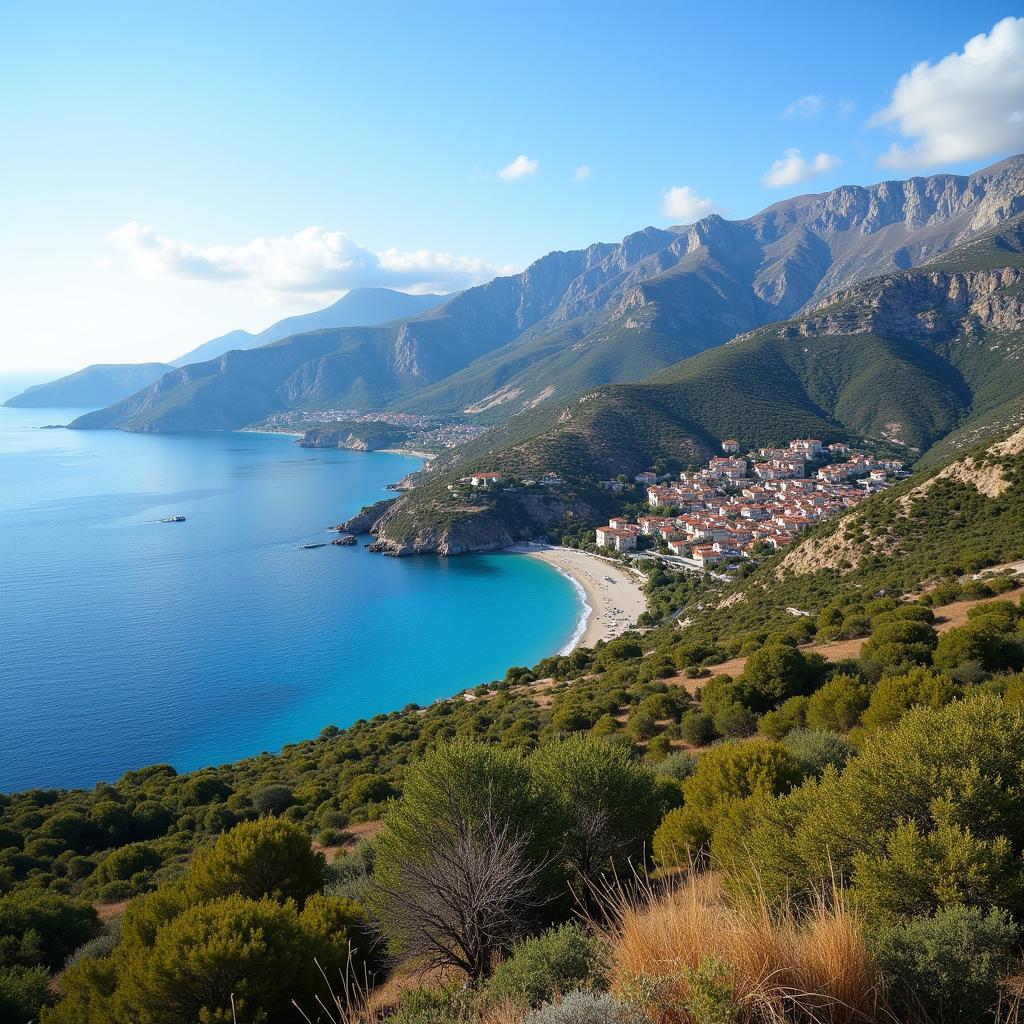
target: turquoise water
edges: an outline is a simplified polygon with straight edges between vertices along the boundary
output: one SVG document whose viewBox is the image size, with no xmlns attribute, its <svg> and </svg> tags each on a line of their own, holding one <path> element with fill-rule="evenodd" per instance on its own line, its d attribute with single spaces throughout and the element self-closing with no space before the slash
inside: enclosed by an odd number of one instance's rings
<svg viewBox="0 0 1024 1024">
<path fill-rule="evenodd" d="M 91 784 L 147 763 L 168 762 L 183 770 L 259 753 L 414 701 L 421 704 L 502 675 L 510 664 L 532 663 L 562 647 L 572 635 L 582 606 L 571 583 L 548 566 L 530 558 L 505 555 L 392 559 L 356 547 L 301 550 L 299 544 L 330 539 L 324 529 L 386 493 L 384 486 L 419 466 L 419 460 L 398 455 L 299 449 L 289 437 L 253 434 L 151 435 L 35 429 L 41 424 L 67 422 L 76 411 L 0 409 L 0 790 Z M 155 522 L 174 513 L 188 517 L 181 525 Z"/>
</svg>

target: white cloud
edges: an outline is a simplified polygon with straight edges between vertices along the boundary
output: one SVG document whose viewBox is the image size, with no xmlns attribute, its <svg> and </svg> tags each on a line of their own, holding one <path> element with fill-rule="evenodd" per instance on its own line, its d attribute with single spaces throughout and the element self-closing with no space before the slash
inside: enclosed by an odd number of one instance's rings
<svg viewBox="0 0 1024 1024">
<path fill-rule="evenodd" d="M 806 95 L 790 103 L 782 113 L 780 118 L 787 119 L 795 117 L 808 118 L 818 115 L 823 109 L 824 101 L 822 95 Z"/>
<path fill-rule="evenodd" d="M 988 34 L 981 33 L 968 41 L 961 52 L 949 54 L 936 64 L 921 62 L 899 79 L 888 106 L 872 118 L 871 125 L 892 125 L 907 139 L 912 141 L 909 147 L 897 142 L 878 160 L 881 167 L 919 167 L 969 160 L 1024 148 L 1024 18 L 1007 17 L 997 23 Z"/>
<path fill-rule="evenodd" d="M 502 180 L 513 181 L 535 173 L 539 166 L 539 161 L 520 154 L 514 160 L 499 171 L 498 175 Z"/>
<path fill-rule="evenodd" d="M 342 292 L 361 286 L 386 286 L 413 292 L 444 292 L 461 289 L 511 271 L 479 260 L 426 249 L 407 251 L 391 248 L 377 253 L 359 245 L 341 231 L 328 231 L 313 225 L 291 236 L 259 237 L 240 245 L 221 244 L 202 248 L 157 233 L 150 227 L 133 221 L 109 233 L 108 239 L 137 268 L 150 275 L 208 281 L 237 282 L 268 295 L 313 296 Z"/>
<path fill-rule="evenodd" d="M 783 157 L 773 162 L 772 166 L 762 177 L 762 183 L 769 188 L 781 188 L 802 182 L 818 175 L 827 173 L 837 168 L 842 163 L 838 157 L 821 151 L 810 161 L 803 157 L 800 150 L 796 148 L 786 149 Z"/>
<path fill-rule="evenodd" d="M 591 169 L 589 165 L 584 164 L 577 167 L 574 172 L 573 175 L 574 180 L 578 182 L 590 178 L 591 174 Z"/>
<path fill-rule="evenodd" d="M 687 223 L 696 221 L 709 214 L 721 212 L 719 207 L 709 198 L 699 196 L 693 188 L 688 186 L 672 186 L 664 193 L 661 210 L 663 215 L 667 218 Z"/>
</svg>

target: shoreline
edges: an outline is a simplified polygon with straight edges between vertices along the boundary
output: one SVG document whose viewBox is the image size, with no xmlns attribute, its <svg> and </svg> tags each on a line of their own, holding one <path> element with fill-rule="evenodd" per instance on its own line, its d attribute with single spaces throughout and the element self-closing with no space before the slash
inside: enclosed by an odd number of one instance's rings
<svg viewBox="0 0 1024 1024">
<path fill-rule="evenodd" d="M 593 647 L 600 640 L 608 641 L 635 627 L 637 618 L 648 608 L 640 575 L 618 563 L 604 560 L 593 554 L 576 549 L 539 544 L 513 546 L 505 550 L 515 554 L 523 554 L 549 564 L 572 582 L 582 599 L 583 609 L 574 634 L 558 653 L 566 654 L 579 646 Z"/>
<path fill-rule="evenodd" d="M 420 458 L 429 463 L 432 460 L 437 457 L 435 453 L 430 453 L 412 449 L 400 448 L 387 448 L 383 449 L 370 449 L 370 451 L 377 451 L 382 453 L 395 454 Z"/>
</svg>

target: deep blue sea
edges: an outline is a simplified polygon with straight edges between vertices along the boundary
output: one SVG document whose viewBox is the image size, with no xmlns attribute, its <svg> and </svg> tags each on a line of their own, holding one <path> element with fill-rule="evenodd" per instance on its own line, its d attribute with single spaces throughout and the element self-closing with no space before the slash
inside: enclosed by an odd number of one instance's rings
<svg viewBox="0 0 1024 1024">
<path fill-rule="evenodd" d="M 66 423 L 76 411 L 0 409 L 0 789 L 89 785 L 151 762 L 169 762 L 180 770 L 236 759 L 316 735 L 327 723 L 341 725 L 413 702 L 423 704 L 501 675 L 510 664 L 530 664 L 563 646 L 573 634 L 582 606 L 571 583 L 550 567 L 527 557 L 508 555 L 392 559 L 353 546 L 300 550 L 299 544 L 330 539 L 324 529 L 386 493 L 385 486 L 420 465 L 417 459 L 389 454 L 299 449 L 290 437 L 258 434 L 152 435 L 37 429 L 42 423 Z M 185 514 L 186 523 L 161 524 L 159 518 Z"/>
</svg>

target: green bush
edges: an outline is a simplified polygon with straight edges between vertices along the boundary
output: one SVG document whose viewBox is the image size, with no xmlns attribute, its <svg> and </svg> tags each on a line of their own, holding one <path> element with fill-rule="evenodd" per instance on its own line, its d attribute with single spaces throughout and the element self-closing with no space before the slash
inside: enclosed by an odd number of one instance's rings
<svg viewBox="0 0 1024 1024">
<path fill-rule="evenodd" d="M 840 771 L 854 754 L 854 748 L 848 741 L 834 732 L 820 729 L 797 729 L 790 732 L 783 741 L 784 745 L 795 756 L 805 774 L 808 776 L 819 777 L 829 766 Z"/>
<path fill-rule="evenodd" d="M 806 726 L 812 730 L 827 730 L 836 733 L 846 732 L 856 724 L 869 703 L 871 694 L 869 688 L 857 677 L 838 673 L 829 680 L 809 698 L 806 709 Z"/>
<path fill-rule="evenodd" d="M 686 741 L 696 746 L 702 746 L 711 742 L 717 736 L 713 717 L 706 712 L 693 709 L 683 714 L 679 724 L 680 737 Z"/>
<path fill-rule="evenodd" d="M 498 966 L 487 988 L 497 998 L 505 998 L 527 1007 L 537 1007 L 558 995 L 577 988 L 588 988 L 603 984 L 603 951 L 598 941 L 588 932 L 576 925 L 570 924 L 551 929 L 537 937 L 525 940 L 514 947 L 509 957 Z"/>
<path fill-rule="evenodd" d="M 890 998 L 903 1019 L 917 1018 L 922 1012 L 927 1020 L 975 1022 L 986 1018 L 998 1000 L 998 983 L 1011 966 L 1020 931 L 1003 912 L 996 910 L 985 913 L 978 909 L 955 905 L 941 910 L 929 917 L 919 917 L 891 927 L 880 934 L 873 944 L 875 956 L 888 977 Z"/>
<path fill-rule="evenodd" d="M 788 699 L 781 704 L 779 708 L 765 713 L 758 721 L 758 732 L 770 739 L 780 740 L 794 729 L 806 726 L 808 697 L 804 696 L 797 696 Z"/>
<path fill-rule="evenodd" d="M 700 758 L 694 775 L 683 784 L 684 806 L 667 814 L 654 835 L 653 850 L 655 859 L 663 868 L 684 865 L 706 845 L 732 804 L 750 797 L 768 797 L 787 792 L 804 777 L 798 760 L 781 744 L 763 739 L 750 742 L 732 742 L 713 748 Z"/>
<path fill-rule="evenodd" d="M 14 1024 L 25 1024 L 38 1019 L 41 1009 L 52 1002 L 48 973 L 43 967 L 0 967 L 0 1020 Z"/>
<path fill-rule="evenodd" d="M 293 899 L 301 905 L 310 894 L 319 890 L 323 885 L 325 861 L 323 855 L 312 851 L 309 836 L 301 827 L 281 819 L 262 818 L 241 824 L 219 838 L 214 846 L 198 851 L 189 871 L 186 882 L 191 898 L 197 902 L 238 893 L 253 900 L 268 897 L 280 900 Z"/>
</svg>

